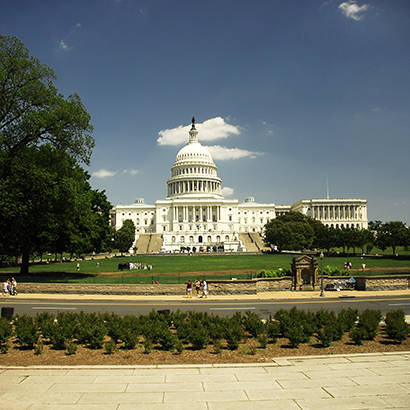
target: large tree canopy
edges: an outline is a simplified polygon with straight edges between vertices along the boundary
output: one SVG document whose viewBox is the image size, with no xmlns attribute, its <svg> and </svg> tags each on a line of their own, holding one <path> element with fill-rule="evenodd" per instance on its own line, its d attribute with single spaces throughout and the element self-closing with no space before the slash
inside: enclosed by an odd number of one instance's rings
<svg viewBox="0 0 410 410">
<path fill-rule="evenodd" d="M 20 40 L 14 37 L 0 35 L 0 178 L 8 174 L 12 160 L 26 147 L 38 145 L 47 142 L 53 146 L 69 153 L 77 159 L 88 164 L 94 143 L 91 133 L 90 117 L 83 105 L 79 96 L 75 94 L 65 98 L 58 92 L 52 81 L 56 78 L 52 69 L 46 65 L 41 64 L 37 59 L 29 55 L 29 51 Z"/>
<path fill-rule="evenodd" d="M 311 248 L 314 237 L 314 230 L 310 222 L 309 218 L 300 213 L 294 212 L 290 212 L 290 213 L 280 216 L 276 219 L 269 221 L 265 226 L 265 242 L 277 246 L 279 250 L 287 249 L 288 250 L 302 250 Z"/>
<path fill-rule="evenodd" d="M 89 175 L 82 169 L 70 155 L 53 147 L 48 143 L 39 147 L 29 147 L 20 152 L 19 156 L 11 161 L 8 176 L 0 180 L 0 248 L 9 255 L 22 256 L 22 272 L 28 272 L 28 259 L 30 255 L 47 251 L 78 253 L 100 251 L 110 231 L 108 222 L 111 205 L 107 200 L 104 192 L 92 190 L 88 182 Z"/>
<path fill-rule="evenodd" d="M 403 222 L 393 221 L 382 224 L 377 231 L 377 235 L 376 244 L 380 249 L 384 250 L 388 247 L 392 247 L 393 254 L 395 254 L 397 246 L 408 246 L 410 243 L 410 231 Z"/>
</svg>

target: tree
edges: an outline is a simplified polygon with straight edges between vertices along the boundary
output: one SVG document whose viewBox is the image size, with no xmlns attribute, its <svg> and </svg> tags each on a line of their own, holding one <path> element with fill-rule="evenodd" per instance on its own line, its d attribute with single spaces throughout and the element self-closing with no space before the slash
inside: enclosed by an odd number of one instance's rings
<svg viewBox="0 0 410 410">
<path fill-rule="evenodd" d="M 109 232 L 109 211 L 111 204 L 106 200 L 105 193 L 92 190 L 88 182 L 89 176 L 68 153 L 53 148 L 49 143 L 38 147 L 26 147 L 14 158 L 10 161 L 8 175 L 0 180 L 0 246 L 6 254 L 17 256 L 22 256 L 21 273 L 28 273 L 30 255 L 46 251 L 79 253 L 99 250 Z"/>
<path fill-rule="evenodd" d="M 123 222 L 122 227 L 116 231 L 114 238 L 115 247 L 118 248 L 121 253 L 126 252 L 130 249 L 134 241 L 135 237 L 135 226 L 132 220 L 128 219 Z"/>
<path fill-rule="evenodd" d="M 311 248 L 314 237 L 314 231 L 306 216 L 299 213 L 290 212 L 275 219 L 270 221 L 265 226 L 265 242 L 272 244 L 277 246 L 279 250 L 287 249 L 288 250 L 302 250 Z"/>
<path fill-rule="evenodd" d="M 396 254 L 396 250 L 397 246 L 407 246 L 410 242 L 409 229 L 405 226 L 403 222 L 395 221 L 392 222 L 384 223 L 379 229 L 377 233 L 376 245 L 381 249 L 384 250 L 388 247 L 392 247 L 393 254 Z"/>
<path fill-rule="evenodd" d="M 12 160 L 18 156 L 26 147 L 36 146 L 48 142 L 54 147 L 67 152 L 78 160 L 88 164 L 94 143 L 91 132 L 90 116 L 84 107 L 79 96 L 75 94 L 71 95 L 67 98 L 58 93 L 53 81 L 56 77 L 52 69 L 46 65 L 41 64 L 37 59 L 29 55 L 29 51 L 20 40 L 14 37 L 0 35 L 0 178 L 6 177 L 10 170 Z"/>
</svg>

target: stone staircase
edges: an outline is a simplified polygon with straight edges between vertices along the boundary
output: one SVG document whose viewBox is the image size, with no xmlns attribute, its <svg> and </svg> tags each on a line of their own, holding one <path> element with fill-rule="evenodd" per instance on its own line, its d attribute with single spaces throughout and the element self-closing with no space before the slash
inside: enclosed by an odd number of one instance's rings
<svg viewBox="0 0 410 410">
<path fill-rule="evenodd" d="M 148 245 L 148 253 L 159 253 L 162 247 L 163 243 L 163 238 L 162 234 L 152 234 L 151 233 L 150 238 Z"/>
<path fill-rule="evenodd" d="M 148 252 L 148 248 L 151 236 L 151 234 L 140 234 L 139 237 L 134 246 L 135 246 L 136 250 L 136 254 L 145 254 Z"/>
<path fill-rule="evenodd" d="M 246 249 L 246 252 L 259 252 L 259 250 L 255 243 L 253 241 L 249 233 L 239 233 L 239 238 Z"/>
<path fill-rule="evenodd" d="M 260 233 L 256 232 L 252 232 L 254 233 L 249 233 L 251 239 L 258 249 L 260 252 L 266 246 Z"/>
</svg>

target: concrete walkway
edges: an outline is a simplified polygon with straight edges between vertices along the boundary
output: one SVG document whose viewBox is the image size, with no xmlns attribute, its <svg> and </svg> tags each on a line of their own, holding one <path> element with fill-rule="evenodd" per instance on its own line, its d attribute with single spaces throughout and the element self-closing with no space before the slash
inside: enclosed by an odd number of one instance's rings
<svg viewBox="0 0 410 410">
<path fill-rule="evenodd" d="M 151 409 L 200 410 L 253 409 L 345 409 L 410 408 L 410 352 L 298 357 L 272 359 L 270 363 L 258 364 L 125 366 L 35 367 L 0 367 L 0 409 L 53 409 L 96 409 L 100 410 Z"/>
<path fill-rule="evenodd" d="M 148 301 L 178 301 L 195 302 L 203 300 L 221 301 L 246 300 L 270 300 L 315 299 L 320 298 L 320 291 L 277 291 L 275 292 L 261 292 L 257 294 L 217 295 L 210 293 L 207 299 L 201 299 L 195 296 L 188 298 L 185 294 L 177 295 L 116 295 L 94 294 L 70 294 L 24 293 L 20 293 L 16 296 L 3 296 L 0 300 L 27 299 L 45 299 L 50 300 L 54 299 L 77 300 L 112 300 L 137 301 L 141 300 Z M 403 290 L 371 291 L 325 291 L 325 299 L 338 298 L 342 296 L 355 297 L 410 296 L 410 288 Z"/>
</svg>

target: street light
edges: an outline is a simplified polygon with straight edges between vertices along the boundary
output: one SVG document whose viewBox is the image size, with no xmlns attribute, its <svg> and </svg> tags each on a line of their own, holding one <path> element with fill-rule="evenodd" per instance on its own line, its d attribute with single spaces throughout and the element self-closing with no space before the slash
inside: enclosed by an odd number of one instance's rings
<svg viewBox="0 0 410 410">
<path fill-rule="evenodd" d="M 321 291 L 320 296 L 322 297 L 326 296 L 324 294 L 324 286 L 323 269 L 323 262 L 324 256 L 323 252 L 320 253 L 321 267 Z"/>
</svg>

